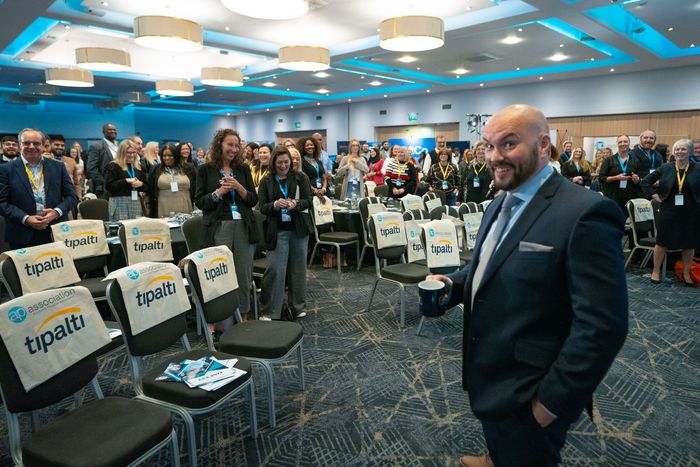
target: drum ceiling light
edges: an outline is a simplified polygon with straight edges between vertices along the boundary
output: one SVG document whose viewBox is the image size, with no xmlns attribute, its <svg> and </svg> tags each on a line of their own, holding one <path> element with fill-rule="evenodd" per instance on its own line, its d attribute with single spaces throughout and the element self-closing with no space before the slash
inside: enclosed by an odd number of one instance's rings
<svg viewBox="0 0 700 467">
<path fill-rule="evenodd" d="M 203 30 L 201 26 L 194 22 L 178 18 L 162 16 L 142 16 L 134 18 L 134 30 L 135 42 L 142 46 L 160 50 L 186 52 L 201 50 L 203 42 Z"/>
<path fill-rule="evenodd" d="M 47 84 L 69 87 L 93 87 L 94 85 L 93 74 L 89 71 L 76 68 L 50 68 L 45 70 L 45 80 Z"/>
<path fill-rule="evenodd" d="M 75 50 L 76 62 L 78 67 L 88 70 L 110 72 L 117 72 L 128 71 L 131 67 L 130 56 L 128 52 L 118 49 L 90 47 L 80 48 Z"/>
<path fill-rule="evenodd" d="M 330 66 L 330 57 L 329 50 L 321 47 L 303 46 L 287 46 L 279 49 L 279 66 L 285 69 L 297 71 L 310 71 L 314 72 L 328 69 Z"/>
<path fill-rule="evenodd" d="M 186 97 L 194 95 L 194 88 L 192 83 L 184 80 L 161 80 L 156 82 L 156 92 L 161 95 L 169 96 Z"/>
<path fill-rule="evenodd" d="M 239 14 L 254 18 L 275 20 L 296 18 L 302 16 L 308 12 L 309 6 L 309 0 L 221 0 L 223 5 L 227 8 Z"/>
<path fill-rule="evenodd" d="M 229 87 L 243 86 L 243 76 L 241 70 L 237 68 L 211 67 L 205 67 L 201 69 L 201 83 L 212 86 Z"/>
<path fill-rule="evenodd" d="M 387 50 L 402 52 L 415 52 L 435 49 L 444 45 L 444 23 L 441 18 L 428 16 L 403 16 L 386 19 L 380 23 L 380 47 Z"/>
</svg>

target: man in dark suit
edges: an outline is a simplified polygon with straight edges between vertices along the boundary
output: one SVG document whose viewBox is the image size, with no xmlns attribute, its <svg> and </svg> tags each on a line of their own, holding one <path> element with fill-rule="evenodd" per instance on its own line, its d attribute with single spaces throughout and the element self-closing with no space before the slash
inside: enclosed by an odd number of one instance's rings
<svg viewBox="0 0 700 467">
<path fill-rule="evenodd" d="M 87 172 L 87 176 L 90 181 L 92 192 L 101 198 L 106 198 L 107 194 L 104 184 L 104 175 L 108 164 L 112 162 L 116 156 L 118 144 L 116 140 L 117 136 L 117 130 L 114 125 L 109 123 L 102 126 L 102 131 L 104 137 L 102 141 L 91 146 L 88 151 Z"/>
<path fill-rule="evenodd" d="M 74 186 L 63 163 L 49 158 L 42 157 L 43 145 L 42 133 L 33 129 L 25 129 L 19 134 L 20 153 L 21 157 L 0 166 L 0 214 L 6 218 L 5 239 L 12 249 L 27 247 L 51 242 L 51 224 L 67 220 L 67 213 L 76 207 L 77 199 Z"/>
<path fill-rule="evenodd" d="M 626 336 L 628 305 L 621 241 L 624 230 L 622 213 L 613 202 L 567 181 L 548 165 L 551 144 L 548 125 L 541 111 L 528 106 L 516 105 L 506 108 L 491 118 L 485 127 L 486 160 L 493 173 L 495 188 L 506 192 L 491 203 L 485 213 L 476 241 L 474 261 L 466 269 L 449 276 L 436 275 L 427 277 L 445 282 L 450 304 L 464 303 L 463 386 L 469 393 L 472 412 L 481 420 L 489 454 L 482 456 L 462 456 L 461 466 L 549 466 L 558 464 L 568 428 L 591 403 L 593 393 L 612 363 Z"/>
</svg>

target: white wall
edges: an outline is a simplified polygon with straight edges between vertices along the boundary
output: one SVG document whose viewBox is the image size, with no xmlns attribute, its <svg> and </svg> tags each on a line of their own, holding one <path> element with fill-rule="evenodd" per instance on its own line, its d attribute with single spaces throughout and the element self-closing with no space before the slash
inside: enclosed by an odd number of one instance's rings
<svg viewBox="0 0 700 467">
<path fill-rule="evenodd" d="M 374 140 L 376 127 L 418 124 L 460 122 L 460 140 L 476 139 L 475 135 L 468 132 L 465 114 L 473 113 L 492 114 L 509 104 L 518 103 L 531 104 L 541 109 L 549 117 L 641 113 L 700 109 L 700 66 L 624 74 L 613 74 L 595 77 L 492 88 L 485 87 L 477 90 L 445 93 L 435 93 L 391 99 L 378 98 L 374 100 L 337 105 L 298 109 L 271 110 L 266 112 L 236 117 L 235 126 L 247 140 L 268 140 L 274 138 L 275 132 L 300 130 L 293 127 L 296 121 L 302 122 L 301 130 L 326 128 L 329 151 L 335 151 L 337 141 L 353 138 Z M 417 122 L 408 122 L 408 113 L 419 113 Z M 452 104 L 451 110 L 442 110 L 442 104 Z M 314 121 L 315 115 L 322 115 L 322 121 Z M 379 110 L 387 110 L 387 115 L 379 115 Z M 277 123 L 278 118 L 282 118 L 284 123 Z"/>
</svg>

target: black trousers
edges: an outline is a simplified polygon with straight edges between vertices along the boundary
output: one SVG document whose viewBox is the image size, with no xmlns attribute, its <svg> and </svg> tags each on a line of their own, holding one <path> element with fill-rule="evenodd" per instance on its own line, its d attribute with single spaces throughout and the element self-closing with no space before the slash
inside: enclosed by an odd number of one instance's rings
<svg viewBox="0 0 700 467">
<path fill-rule="evenodd" d="M 538 467 L 555 466 L 561 461 L 560 452 L 565 442 L 567 431 L 572 422 L 558 419 L 545 428 L 541 427 L 535 419 L 529 406 L 526 409 L 504 420 L 496 422 L 482 421 L 483 430 L 490 457 L 497 467 Z"/>
<path fill-rule="evenodd" d="M 49 243 L 52 241 L 51 234 L 51 228 L 47 227 L 46 229 L 42 230 L 36 230 L 32 229 L 32 236 L 27 242 L 21 243 L 10 243 L 10 249 L 17 249 L 31 247 Z"/>
</svg>

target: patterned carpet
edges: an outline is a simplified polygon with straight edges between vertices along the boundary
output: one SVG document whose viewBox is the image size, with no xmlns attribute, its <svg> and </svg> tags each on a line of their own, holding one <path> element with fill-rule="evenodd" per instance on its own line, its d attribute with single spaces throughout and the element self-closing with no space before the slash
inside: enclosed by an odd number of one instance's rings
<svg viewBox="0 0 700 467">
<path fill-rule="evenodd" d="M 269 428 L 263 378 L 255 370 L 259 439 L 250 439 L 245 405 L 240 401 L 214 415 L 199 419 L 198 453 L 201 465 L 210 466 L 381 466 L 386 465 L 457 466 L 460 454 L 484 450 L 480 425 L 470 412 L 467 394 L 461 390 L 461 317 L 457 309 L 442 318 L 428 322 L 421 337 L 414 336 L 418 320 L 416 291 L 408 292 L 406 328 L 398 329 L 398 291 L 391 284 L 380 285 L 370 312 L 365 312 L 373 280 L 373 268 L 344 273 L 339 288 L 336 274 L 315 266 L 310 272 L 307 317 L 303 319 L 306 378 L 306 391 L 300 391 L 296 361 L 275 367 L 277 428 Z M 630 332 L 625 346 L 595 396 L 596 424 L 583 416 L 573 426 L 562 454 L 565 466 L 700 466 L 700 289 L 683 288 L 679 283 L 652 285 L 636 271 L 627 276 L 630 295 Z M 132 395 L 128 363 L 122 353 L 102 361 L 100 382 L 106 395 Z M 0 465 L 10 465 L 4 418 L 0 427 Z M 149 465 L 170 465 L 167 452 Z M 192 332 L 190 342 L 196 347 L 203 347 L 203 340 Z M 42 412 L 44 419 L 59 409 Z M 28 430 L 27 417 L 23 417 L 23 429 Z"/>
</svg>

